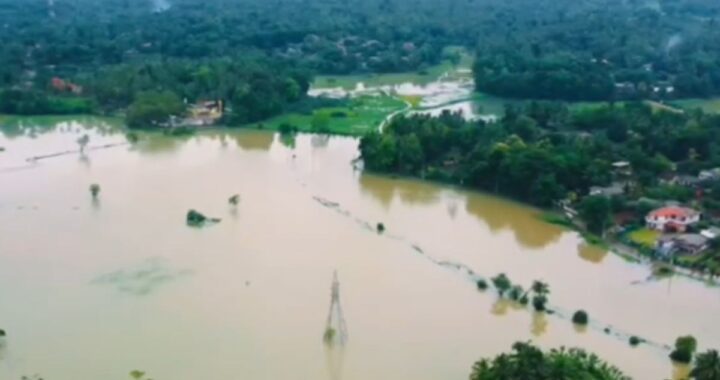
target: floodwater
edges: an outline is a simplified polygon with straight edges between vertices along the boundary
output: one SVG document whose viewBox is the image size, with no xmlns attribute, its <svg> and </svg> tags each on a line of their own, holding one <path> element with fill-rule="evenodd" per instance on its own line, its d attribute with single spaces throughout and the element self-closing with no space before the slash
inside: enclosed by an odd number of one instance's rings
<svg viewBox="0 0 720 380">
<path fill-rule="evenodd" d="M 363 174 L 350 164 L 358 156 L 357 139 L 300 135 L 291 149 L 272 133 L 255 131 L 210 131 L 187 138 L 140 134 L 139 142 L 130 145 L 112 122 L 89 118 L 74 121 L 44 120 L 49 126 L 33 128 L 34 120 L 0 130 L 0 223 L 0 327 L 9 334 L 0 345 L 0 379 L 14 379 L 35 373 L 52 380 L 125 379 L 136 368 L 159 380 L 236 379 L 403 379 L 426 380 L 467 378 L 474 360 L 509 350 L 514 341 L 531 340 L 544 347 L 577 346 L 591 350 L 638 379 L 667 379 L 684 371 L 671 365 L 665 349 L 648 344 L 633 348 L 617 332 L 633 334 L 661 344 L 671 343 L 679 334 L 695 334 L 702 349 L 720 346 L 720 289 L 680 277 L 648 281 L 649 269 L 586 245 L 576 234 L 539 221 L 536 210 L 494 197 L 435 184 Z M 525 287 L 537 278 L 549 282 L 555 315 L 538 315 L 498 299 L 492 291 L 479 292 L 464 269 L 469 267 L 478 277 L 504 273 Z M 340 298 L 349 336 L 344 349 L 329 349 L 322 343 L 334 270 L 340 280 Z M 185 213 L 192 207 L 223 222 L 200 229 L 185 226 Z M 85 154 L 71 153 L 27 163 L 26 158 L 77 149 L 76 139 L 87 132 L 91 140 Z M 589 312 L 593 325 L 585 331 L 577 330 L 564 316 L 581 307 Z M 97 201 L 92 201 L 87 187 L 96 182 L 103 188 Z M 242 200 L 235 210 L 226 199 L 237 192 Z M 382 235 L 372 227 L 380 221 L 388 228 Z M 611 335 L 602 331 L 612 325 Z"/>
</svg>

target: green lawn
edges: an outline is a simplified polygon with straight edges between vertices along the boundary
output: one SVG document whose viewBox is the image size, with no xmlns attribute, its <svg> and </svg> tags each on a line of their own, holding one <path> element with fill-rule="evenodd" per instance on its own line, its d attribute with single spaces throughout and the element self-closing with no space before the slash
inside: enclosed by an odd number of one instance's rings
<svg viewBox="0 0 720 380">
<path fill-rule="evenodd" d="M 640 245 L 645 246 L 650 248 L 655 247 L 656 242 L 660 235 L 659 231 L 643 228 L 634 231 L 629 234 L 628 237 L 630 240 Z"/>
<path fill-rule="evenodd" d="M 351 90 L 355 88 L 357 83 L 363 82 L 365 86 L 377 86 L 402 84 L 408 82 L 421 85 L 436 81 L 442 74 L 459 69 L 470 69 L 472 65 L 473 59 L 470 53 L 459 47 L 447 47 L 446 50 L 461 52 L 461 58 L 460 62 L 456 67 L 448 61 L 424 69 L 412 72 L 398 73 L 374 74 L 344 75 L 323 75 L 317 76 L 313 84 L 315 88 L 341 87 L 347 90 Z M 472 75 L 470 74 L 453 74 L 456 75 Z"/>
<path fill-rule="evenodd" d="M 720 98 L 713 98 L 709 99 L 687 99 L 679 100 L 672 102 L 672 104 L 685 109 L 691 109 L 700 108 L 706 112 L 711 113 L 720 113 Z"/>
<path fill-rule="evenodd" d="M 312 122 L 314 113 L 323 113 L 329 115 L 336 115 L 329 118 L 328 132 L 334 134 L 360 136 L 378 127 L 388 114 L 405 108 L 405 103 L 399 99 L 387 96 L 362 96 L 351 100 L 347 106 L 322 108 L 315 110 L 313 114 L 290 113 L 281 115 L 262 122 L 251 124 L 246 127 L 262 129 L 277 130 L 281 124 L 287 123 L 296 127 L 303 132 L 313 132 Z M 342 113 L 345 117 L 337 117 Z"/>
</svg>

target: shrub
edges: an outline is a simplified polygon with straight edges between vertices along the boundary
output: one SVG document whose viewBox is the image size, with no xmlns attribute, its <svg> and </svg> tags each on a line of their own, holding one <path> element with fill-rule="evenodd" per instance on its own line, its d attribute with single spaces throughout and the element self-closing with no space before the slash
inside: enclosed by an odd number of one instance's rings
<svg viewBox="0 0 720 380">
<path fill-rule="evenodd" d="M 534 309 L 539 312 L 542 312 L 546 310 L 547 297 L 546 297 L 542 295 L 537 295 L 533 297 L 532 302 Z"/>
<path fill-rule="evenodd" d="M 675 344 L 675 349 L 671 352 L 670 357 L 674 361 L 687 364 L 691 362 L 694 353 L 697 348 L 697 340 L 692 336 L 682 336 L 677 338 Z"/>
<path fill-rule="evenodd" d="M 386 229 L 384 224 L 382 223 L 377 223 L 376 228 L 377 232 L 379 233 L 383 233 L 385 230 Z"/>
<path fill-rule="evenodd" d="M 573 323 L 581 325 L 587 325 L 589 321 L 589 317 L 587 313 L 583 310 L 579 310 L 574 313 L 574 314 L 572 318 Z"/>
<path fill-rule="evenodd" d="M 208 219 L 206 216 L 195 210 L 190 209 L 192 210 L 189 210 L 186 216 L 186 223 L 191 226 L 199 226 L 205 223 Z"/>
<path fill-rule="evenodd" d="M 629 339 L 629 343 L 631 346 L 635 346 L 639 345 L 642 341 L 641 339 L 636 336 L 631 336 Z"/>
<path fill-rule="evenodd" d="M 481 279 L 476 282 L 476 284 L 478 289 L 481 290 L 485 290 L 488 288 L 488 284 L 486 280 L 482 279 Z"/>
<path fill-rule="evenodd" d="M 0 337 L 2 337 L 6 336 L 6 332 L 2 329 L 0 329 Z"/>
<path fill-rule="evenodd" d="M 100 192 L 100 186 L 97 184 L 92 184 L 89 189 L 93 198 L 97 198 Z"/>
</svg>

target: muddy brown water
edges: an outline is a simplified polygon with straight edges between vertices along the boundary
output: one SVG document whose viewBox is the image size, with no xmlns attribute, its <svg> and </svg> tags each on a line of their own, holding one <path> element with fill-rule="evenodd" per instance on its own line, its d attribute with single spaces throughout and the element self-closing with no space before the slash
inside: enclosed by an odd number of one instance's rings
<svg viewBox="0 0 720 380">
<path fill-rule="evenodd" d="M 661 343 L 670 343 L 680 334 L 694 334 L 703 348 L 720 346 L 720 289 L 679 277 L 648 281 L 649 269 L 585 244 L 576 234 L 538 220 L 538 210 L 499 198 L 437 184 L 365 174 L 352 168 L 351 161 L 358 156 L 357 139 L 300 135 L 291 149 L 270 131 L 210 131 L 183 138 L 141 134 L 139 143 L 96 150 L 92 147 L 127 142 L 124 134 L 111 122 L 93 118 L 28 121 L 0 132 L 0 181 L 0 325 L 8 334 L 0 349 L 0 379 L 14 379 L 37 373 L 51 380 L 126 379 L 130 370 L 141 369 L 157 380 L 238 379 L 466 379 L 474 360 L 508 350 L 514 341 L 531 340 L 544 347 L 575 346 L 590 349 L 637 379 L 665 379 L 681 375 L 684 369 L 673 367 L 664 349 L 648 345 L 632 348 L 615 331 L 630 333 Z M 479 292 L 464 272 L 442 262 L 463 265 L 482 277 L 503 272 L 525 287 L 538 278 L 551 284 L 550 304 L 565 312 L 586 309 L 596 326 L 581 332 L 561 315 L 543 316 L 498 300 L 493 291 Z M 349 338 L 345 349 L 328 350 L 322 343 L 333 271 L 338 271 Z M 185 214 L 191 207 L 223 221 L 217 225 L 195 230 L 184 225 Z M 74 150 L 77 138 L 86 132 L 92 137 L 86 155 L 72 153 L 29 163 L 27 157 Z M 94 182 L 102 186 L 98 201 L 92 201 L 87 187 Z M 226 199 L 237 192 L 243 199 L 235 210 Z M 371 228 L 382 221 L 388 230 L 380 236 Z M 613 334 L 604 334 L 603 327 L 612 326 Z"/>
</svg>

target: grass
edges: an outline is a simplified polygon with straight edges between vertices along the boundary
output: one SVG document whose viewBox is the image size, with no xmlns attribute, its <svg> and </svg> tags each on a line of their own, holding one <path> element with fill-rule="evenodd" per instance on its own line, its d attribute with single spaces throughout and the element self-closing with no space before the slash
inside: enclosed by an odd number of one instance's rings
<svg viewBox="0 0 720 380">
<path fill-rule="evenodd" d="M 459 52 L 461 56 L 460 61 L 457 66 L 446 60 L 436 65 L 423 69 L 411 72 L 374 74 L 338 75 L 323 75 L 317 76 L 312 87 L 321 88 L 329 88 L 340 87 L 347 90 L 351 90 L 355 88 L 357 83 L 363 82 L 365 86 L 375 86 L 394 85 L 406 83 L 425 84 L 435 81 L 443 74 L 458 69 L 468 69 L 472 66 L 473 58 L 465 49 L 456 46 L 446 47 L 445 50 Z"/>
<path fill-rule="evenodd" d="M 660 235 L 660 231 L 652 230 L 646 228 L 642 228 L 634 231 L 628 234 L 628 238 L 633 242 L 639 245 L 646 247 L 651 248 L 655 246 L 656 242 Z"/>
<path fill-rule="evenodd" d="M 328 129 L 322 132 L 334 134 L 360 136 L 378 127 L 388 114 L 405 108 L 405 103 L 399 99 L 387 96 L 363 96 L 350 100 L 347 105 L 338 107 L 327 107 L 316 109 L 312 114 L 290 113 L 280 115 L 262 122 L 246 125 L 250 128 L 274 130 L 278 130 L 281 124 L 286 123 L 296 127 L 300 132 L 319 132 L 313 130 L 312 123 L 314 114 L 318 113 L 330 115 Z"/>
<path fill-rule="evenodd" d="M 720 98 L 712 98 L 708 99 L 688 99 L 678 100 L 671 103 L 674 105 L 686 109 L 692 109 L 699 108 L 706 112 L 711 113 L 720 113 Z"/>
<path fill-rule="evenodd" d="M 548 223 L 556 225 L 565 227 L 571 229 L 576 229 L 576 226 L 565 216 L 561 214 L 552 212 L 545 212 L 539 215 L 539 217 L 542 220 Z"/>
</svg>

